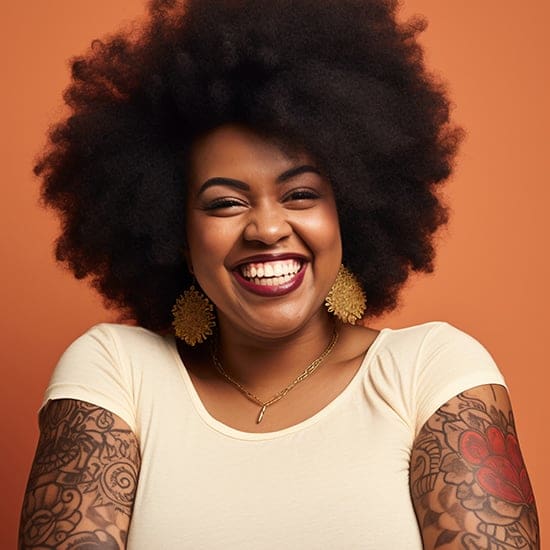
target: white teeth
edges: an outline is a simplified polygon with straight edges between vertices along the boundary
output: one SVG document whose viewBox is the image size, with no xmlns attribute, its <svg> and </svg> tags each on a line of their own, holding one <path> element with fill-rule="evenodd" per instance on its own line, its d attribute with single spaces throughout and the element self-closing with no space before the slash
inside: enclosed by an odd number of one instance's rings
<svg viewBox="0 0 550 550">
<path fill-rule="evenodd" d="M 257 285 L 262 286 L 278 286 L 282 284 L 291 280 L 292 276 L 288 275 L 284 275 L 286 276 L 267 278 L 255 278 L 250 281 Z"/>
<path fill-rule="evenodd" d="M 261 278 L 282 277 L 290 276 L 290 278 L 300 270 L 301 266 L 301 262 L 293 259 L 292 260 L 244 264 L 240 269 L 243 276 L 249 279 Z"/>
</svg>

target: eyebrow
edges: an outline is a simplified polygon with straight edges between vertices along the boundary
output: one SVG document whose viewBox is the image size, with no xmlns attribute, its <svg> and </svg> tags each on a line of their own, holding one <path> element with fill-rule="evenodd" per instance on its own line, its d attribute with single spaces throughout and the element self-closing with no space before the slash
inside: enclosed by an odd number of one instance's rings
<svg viewBox="0 0 550 550">
<path fill-rule="evenodd" d="M 219 185 L 232 187 L 244 191 L 249 191 L 250 187 L 248 184 L 242 181 L 230 178 L 222 177 L 213 177 L 204 182 L 199 189 L 197 196 L 201 195 L 208 188 Z M 321 172 L 316 167 L 309 165 L 302 165 L 300 166 L 294 167 L 284 172 L 277 177 L 276 183 L 280 184 L 285 182 L 304 173 L 315 173 L 321 175 Z"/>
</svg>

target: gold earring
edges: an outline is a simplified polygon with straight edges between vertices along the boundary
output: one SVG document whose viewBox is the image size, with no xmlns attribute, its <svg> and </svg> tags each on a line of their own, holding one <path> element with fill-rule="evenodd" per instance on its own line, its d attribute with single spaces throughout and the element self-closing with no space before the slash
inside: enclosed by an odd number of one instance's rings
<svg viewBox="0 0 550 550">
<path fill-rule="evenodd" d="M 330 312 L 345 323 L 351 324 L 355 324 L 357 320 L 361 319 L 366 308 L 366 297 L 361 285 L 356 276 L 341 264 L 336 278 L 325 300 L 325 304 Z"/>
<path fill-rule="evenodd" d="M 195 286 L 192 286 L 178 297 L 175 304 L 172 309 L 173 319 L 173 326 L 177 337 L 184 341 L 188 345 L 193 346 L 206 340 L 208 336 L 213 334 L 212 329 L 215 325 L 215 318 L 213 305 L 204 294 L 195 288 Z"/>
</svg>

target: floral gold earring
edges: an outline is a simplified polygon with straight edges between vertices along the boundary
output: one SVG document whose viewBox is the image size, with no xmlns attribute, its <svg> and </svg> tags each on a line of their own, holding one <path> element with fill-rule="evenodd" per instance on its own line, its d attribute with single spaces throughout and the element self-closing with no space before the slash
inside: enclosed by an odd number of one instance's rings
<svg viewBox="0 0 550 550">
<path fill-rule="evenodd" d="M 354 274 L 341 264 L 336 278 L 325 300 L 325 304 L 329 312 L 333 313 L 341 321 L 348 324 L 355 324 L 358 320 L 362 318 L 366 308 L 366 296 L 360 283 Z"/>
<path fill-rule="evenodd" d="M 213 334 L 212 330 L 215 326 L 215 318 L 213 305 L 206 296 L 192 285 L 188 290 L 184 291 L 182 295 L 178 297 L 175 304 L 172 309 L 173 319 L 173 326 L 176 336 L 187 344 L 191 346 L 204 342 L 208 337 Z"/>
</svg>

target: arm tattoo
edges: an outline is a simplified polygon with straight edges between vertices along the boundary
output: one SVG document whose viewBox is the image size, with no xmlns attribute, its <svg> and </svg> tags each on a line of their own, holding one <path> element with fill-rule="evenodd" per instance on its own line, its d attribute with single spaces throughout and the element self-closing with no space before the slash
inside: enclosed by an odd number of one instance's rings
<svg viewBox="0 0 550 550">
<path fill-rule="evenodd" d="M 428 548 L 463 548 L 469 550 L 535 550 L 539 548 L 539 530 L 534 496 L 520 451 L 511 409 L 505 389 L 500 386 L 482 386 L 458 395 L 437 411 L 422 429 L 415 442 L 411 458 L 411 492 L 423 538 L 432 544 Z"/>
<path fill-rule="evenodd" d="M 81 401 L 64 399 L 51 401 L 42 412 L 40 419 L 41 433 L 25 496 L 21 519 L 19 542 L 20 549 L 62 549 L 81 548 L 112 550 L 125 548 L 125 542 L 135 494 L 140 463 L 139 450 L 135 436 L 120 419 L 104 409 Z"/>
</svg>

